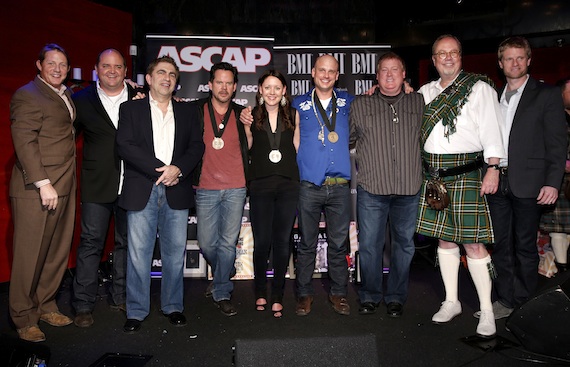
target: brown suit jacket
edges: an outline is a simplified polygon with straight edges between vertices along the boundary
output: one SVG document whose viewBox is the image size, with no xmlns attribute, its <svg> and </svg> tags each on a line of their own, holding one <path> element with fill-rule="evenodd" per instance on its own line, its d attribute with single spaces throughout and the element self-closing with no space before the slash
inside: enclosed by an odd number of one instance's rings
<svg viewBox="0 0 570 367">
<path fill-rule="evenodd" d="M 48 86 L 37 77 L 33 81 L 17 90 L 13 96 L 10 107 L 11 119 L 11 133 L 16 155 L 16 162 L 13 169 L 10 184 L 10 196 L 21 198 L 39 198 L 39 190 L 35 187 L 34 182 L 49 178 L 59 196 L 69 195 L 75 187 L 75 143 L 72 120 L 65 102 Z M 67 89 L 66 94 L 71 102 L 71 95 Z"/>
<path fill-rule="evenodd" d="M 16 91 L 10 104 L 12 137 L 15 149 L 16 159 L 10 182 L 10 193 L 14 225 L 14 236 L 12 272 L 10 286 L 10 313 L 12 320 L 18 329 L 38 323 L 41 314 L 58 311 L 55 297 L 67 265 L 73 234 L 75 215 L 75 142 L 72 117 L 67 106 L 61 97 L 37 76 L 36 79 Z M 33 183 L 47 178 L 48 178 L 60 197 L 56 210 L 48 211 L 42 207 L 39 191 Z M 71 107 L 75 110 L 73 103 L 70 99 Z M 70 97 L 70 93 L 66 90 L 66 95 Z"/>
</svg>

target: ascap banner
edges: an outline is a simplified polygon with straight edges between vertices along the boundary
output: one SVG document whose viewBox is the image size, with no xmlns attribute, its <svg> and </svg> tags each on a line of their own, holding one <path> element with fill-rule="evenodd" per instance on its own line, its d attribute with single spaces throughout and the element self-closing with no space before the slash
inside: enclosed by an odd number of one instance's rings
<svg viewBox="0 0 570 367">
<path fill-rule="evenodd" d="M 176 96 L 190 100 L 208 97 L 209 91 L 209 72 L 213 64 L 220 62 L 227 62 L 235 66 L 238 71 L 238 83 L 234 101 L 242 105 L 255 105 L 255 95 L 257 91 L 258 78 L 265 70 L 273 68 L 273 38 L 245 37 L 199 36 L 151 35 L 146 35 L 147 50 L 146 55 L 148 63 L 157 57 L 167 55 L 172 57 L 178 64 L 180 71 L 179 89 L 176 93 Z"/>
</svg>

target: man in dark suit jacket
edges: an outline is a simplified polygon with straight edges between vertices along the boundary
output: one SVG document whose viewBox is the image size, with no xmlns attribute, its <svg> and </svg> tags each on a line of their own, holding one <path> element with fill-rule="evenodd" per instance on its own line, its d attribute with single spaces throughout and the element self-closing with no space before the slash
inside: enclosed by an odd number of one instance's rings
<svg viewBox="0 0 570 367">
<path fill-rule="evenodd" d="M 98 78 L 98 82 L 76 93 L 72 97 L 77 109 L 77 116 L 74 124 L 78 136 L 83 131 L 83 155 L 81 175 L 81 239 L 77 252 L 77 263 L 73 286 L 73 306 L 76 312 L 74 322 L 77 327 L 90 327 L 94 321 L 92 316 L 99 284 L 98 271 L 107 236 L 111 216 L 114 216 L 114 234 L 115 244 L 113 252 L 112 273 L 110 291 L 110 303 L 112 309 L 126 311 L 126 267 L 127 245 L 127 223 L 125 210 L 117 206 L 122 184 L 122 165 L 115 146 L 115 136 L 118 124 L 120 104 L 133 98 L 135 91 L 124 81 L 127 70 L 124 58 L 120 52 L 114 49 L 107 49 L 99 54 L 95 68 Z"/>
<path fill-rule="evenodd" d="M 48 44 L 42 50 L 36 63 L 39 73 L 34 80 L 16 91 L 12 98 L 10 106 L 11 130 L 16 157 L 10 181 L 10 196 L 14 226 L 13 257 L 9 296 L 10 314 L 21 339 L 34 342 L 45 341 L 45 334 L 37 327 L 40 319 L 54 326 L 63 326 L 73 323 L 71 319 L 59 312 L 55 297 L 66 269 L 72 240 L 75 215 L 75 142 L 73 128 L 75 109 L 69 90 L 63 85 L 69 70 L 68 58 L 64 49 L 55 44 Z"/>
<path fill-rule="evenodd" d="M 204 146 L 196 108 L 189 104 L 173 101 L 172 95 L 179 76 L 178 67 L 172 57 L 164 56 L 152 61 L 147 69 L 146 81 L 149 86 L 149 96 L 143 99 L 126 102 L 120 108 L 119 126 L 116 137 L 117 149 L 125 164 L 125 178 L 119 205 L 127 210 L 129 241 L 127 263 L 127 320 L 123 328 L 126 333 L 133 333 L 139 330 L 150 309 L 150 274 L 152 257 L 157 234 L 160 239 L 160 248 L 162 264 L 161 311 L 176 327 L 187 324 L 183 313 L 183 268 L 187 234 L 188 210 L 195 205 L 192 184 L 192 172 L 202 157 Z"/>
<path fill-rule="evenodd" d="M 540 83 L 528 75 L 528 70 L 531 60 L 531 50 L 528 41 L 521 37 L 512 37 L 502 42 L 498 51 L 499 64 L 505 75 L 507 84 L 500 95 L 500 104 L 503 117 L 502 133 L 508 158 L 501 160 L 499 164 L 488 168 L 501 170 L 499 190 L 494 194 L 487 196 L 495 235 L 495 243 L 492 256 L 497 275 L 494 283 L 497 299 L 493 304 L 495 319 L 507 317 L 514 308 L 526 302 L 536 289 L 538 278 L 538 267 L 539 259 L 536 244 L 538 227 L 541 214 L 541 206 L 553 204 L 557 200 L 564 172 L 567 142 L 566 127 L 560 91 L 556 88 Z"/>
</svg>

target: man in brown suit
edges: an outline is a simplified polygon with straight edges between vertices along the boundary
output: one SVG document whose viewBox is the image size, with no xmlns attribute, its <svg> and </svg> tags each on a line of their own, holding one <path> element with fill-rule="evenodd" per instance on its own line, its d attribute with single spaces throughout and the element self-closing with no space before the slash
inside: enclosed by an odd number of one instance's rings
<svg viewBox="0 0 570 367">
<path fill-rule="evenodd" d="M 75 110 L 70 93 L 63 84 L 69 70 L 68 58 L 64 49 L 55 44 L 48 44 L 41 51 L 36 64 L 39 73 L 34 80 L 16 91 L 12 98 L 10 106 L 12 136 L 16 158 L 10 181 L 10 196 L 14 226 L 13 259 L 9 295 L 10 314 L 21 339 L 36 342 L 45 341 L 45 336 L 38 326 L 39 319 L 53 326 L 63 326 L 73 323 L 71 319 L 59 312 L 55 297 L 66 268 L 72 239 L 75 215 L 75 143 L 73 125 Z"/>
</svg>

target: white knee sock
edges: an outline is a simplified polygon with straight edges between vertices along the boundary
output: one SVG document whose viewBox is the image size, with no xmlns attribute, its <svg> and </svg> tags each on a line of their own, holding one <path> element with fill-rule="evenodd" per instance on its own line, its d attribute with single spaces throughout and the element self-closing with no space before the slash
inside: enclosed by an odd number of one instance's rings
<svg viewBox="0 0 570 367">
<path fill-rule="evenodd" d="M 474 259 L 467 257 L 467 262 L 469 271 L 477 291 L 480 303 L 480 310 L 492 310 L 491 294 L 492 288 L 492 281 L 489 273 L 488 264 L 491 263 L 491 258 L 488 254 L 484 259 Z"/>
<path fill-rule="evenodd" d="M 555 257 L 556 262 L 563 265 L 567 263 L 567 255 L 569 246 L 569 242 L 568 237 L 565 233 L 550 233 L 551 241 L 550 241 Z"/>
<path fill-rule="evenodd" d="M 446 295 L 445 301 L 458 302 L 458 276 L 460 261 L 460 252 L 459 247 L 451 249 L 443 249 L 438 247 L 437 251 L 438 255 L 438 261 L 441 274 L 445 289 Z"/>
</svg>

